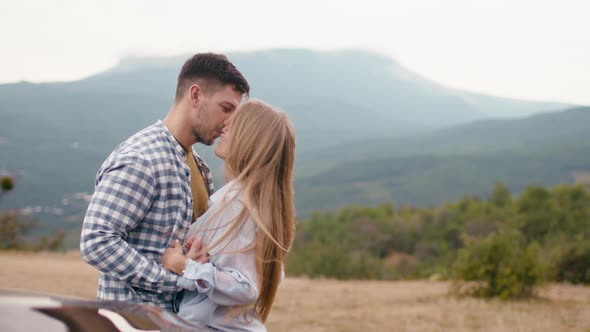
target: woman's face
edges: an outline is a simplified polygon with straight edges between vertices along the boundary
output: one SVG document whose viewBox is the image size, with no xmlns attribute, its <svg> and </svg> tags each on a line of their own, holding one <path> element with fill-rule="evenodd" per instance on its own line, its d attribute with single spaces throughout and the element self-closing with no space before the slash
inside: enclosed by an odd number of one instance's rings
<svg viewBox="0 0 590 332">
<path fill-rule="evenodd" d="M 227 158 L 229 151 L 229 146 L 231 142 L 231 127 L 233 119 L 233 114 L 228 120 L 225 126 L 222 131 L 222 135 L 221 136 L 218 144 L 214 151 L 217 156 L 223 160 Z"/>
</svg>

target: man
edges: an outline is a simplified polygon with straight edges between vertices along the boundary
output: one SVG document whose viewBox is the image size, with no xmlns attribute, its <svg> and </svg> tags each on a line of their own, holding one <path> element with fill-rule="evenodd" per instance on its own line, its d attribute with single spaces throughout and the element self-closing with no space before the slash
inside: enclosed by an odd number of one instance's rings
<svg viewBox="0 0 590 332">
<path fill-rule="evenodd" d="M 132 136 L 116 148 L 102 165 L 97 174 L 94 193 L 89 205 L 83 224 L 80 246 L 82 259 L 101 271 L 97 295 L 98 300 L 115 300 L 154 304 L 162 309 L 172 310 L 172 301 L 179 288 L 177 284 L 178 276 L 162 267 L 160 262 L 163 252 L 177 239 L 182 242 L 191 223 L 207 209 L 208 197 L 214 192 L 209 168 L 193 150 L 192 145 L 199 142 L 210 146 L 220 136 L 229 117 L 240 104 L 243 95 L 249 93 L 249 85 L 243 76 L 225 56 L 207 53 L 195 55 L 185 62 L 179 74 L 175 101 L 166 117 Z"/>
</svg>

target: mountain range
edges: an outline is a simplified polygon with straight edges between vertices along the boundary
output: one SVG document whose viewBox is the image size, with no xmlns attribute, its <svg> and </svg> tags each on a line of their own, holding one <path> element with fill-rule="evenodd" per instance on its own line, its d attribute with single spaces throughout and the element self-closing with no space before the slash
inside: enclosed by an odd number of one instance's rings
<svg viewBox="0 0 590 332">
<path fill-rule="evenodd" d="M 572 174 L 590 172 L 589 149 L 590 108 L 560 103 L 522 101 L 462 91 L 445 87 L 404 68 L 393 59 L 362 51 L 317 52 L 297 49 L 261 51 L 228 55 L 252 85 L 251 97 L 264 99 L 286 111 L 294 123 L 297 133 L 296 202 L 298 215 L 304 218 L 312 209 L 333 209 L 346 204 L 373 204 L 386 201 L 417 205 L 436 204 L 468 194 L 484 195 L 494 181 L 501 180 L 516 193 L 530 183 L 551 184 L 576 181 Z M 37 216 L 48 229 L 59 227 L 78 229 L 98 167 L 115 146 L 133 133 L 163 117 L 172 103 L 178 71 L 187 56 L 166 58 L 127 58 L 111 70 L 74 82 L 36 84 L 25 82 L 0 85 L 0 172 L 16 176 L 16 190 L 2 197 L 0 208 L 18 207 Z M 197 149 L 216 171 L 218 188 L 221 183 L 221 162 L 213 156 L 211 148 L 198 145 Z"/>
</svg>

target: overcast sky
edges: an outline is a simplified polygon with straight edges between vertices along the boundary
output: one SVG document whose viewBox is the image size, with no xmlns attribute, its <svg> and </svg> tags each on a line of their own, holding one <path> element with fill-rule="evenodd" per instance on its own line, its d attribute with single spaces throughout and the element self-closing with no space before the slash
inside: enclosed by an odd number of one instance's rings
<svg viewBox="0 0 590 332">
<path fill-rule="evenodd" d="M 405 67 L 447 86 L 502 96 L 538 100 L 560 101 L 590 105 L 590 0 L 488 0 L 326 1 L 316 0 L 278 1 L 214 1 L 108 0 L 94 1 L 72 0 L 0 0 L 0 83 L 24 80 L 38 82 L 76 80 L 114 66 L 121 57 L 132 55 L 174 55 L 204 51 L 236 51 L 275 48 L 305 48 L 324 50 L 359 48 L 376 51 L 396 59 Z"/>
</svg>

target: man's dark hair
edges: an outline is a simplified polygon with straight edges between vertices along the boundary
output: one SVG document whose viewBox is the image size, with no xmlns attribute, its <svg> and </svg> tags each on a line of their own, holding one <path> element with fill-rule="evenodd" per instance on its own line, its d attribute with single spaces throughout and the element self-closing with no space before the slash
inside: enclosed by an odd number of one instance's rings
<svg viewBox="0 0 590 332">
<path fill-rule="evenodd" d="M 216 81 L 222 85 L 230 84 L 238 92 L 248 95 L 250 90 L 249 84 L 239 71 L 224 55 L 211 53 L 200 53 L 194 55 L 185 62 L 179 74 L 176 93 L 176 100 L 180 99 L 188 85 L 194 83 L 195 80 L 200 79 L 211 81 Z"/>
</svg>

